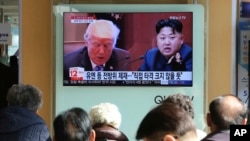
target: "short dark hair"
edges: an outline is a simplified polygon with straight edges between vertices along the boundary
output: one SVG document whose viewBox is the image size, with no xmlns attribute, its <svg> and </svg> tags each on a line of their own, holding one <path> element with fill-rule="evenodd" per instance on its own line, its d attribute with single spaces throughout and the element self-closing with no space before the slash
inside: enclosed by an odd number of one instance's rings
<svg viewBox="0 0 250 141">
<path fill-rule="evenodd" d="M 54 128 L 55 138 L 57 141 L 88 141 L 92 130 L 90 118 L 86 111 L 81 108 L 77 107 L 75 107 L 59 114 L 54 120 L 53 124 Z"/>
<path fill-rule="evenodd" d="M 168 96 L 162 103 L 162 104 L 170 102 L 171 103 L 179 105 L 180 108 L 182 108 L 189 113 L 192 118 L 194 118 L 194 110 L 192 101 L 189 96 L 182 94 L 176 93 L 178 94 L 173 94 Z"/>
<path fill-rule="evenodd" d="M 158 21 L 155 28 L 157 34 L 159 33 L 161 29 L 165 27 L 169 27 L 172 28 L 173 32 L 173 33 L 178 32 L 178 33 L 182 33 L 182 31 L 183 25 L 181 21 L 174 19 L 162 19 Z"/>
<path fill-rule="evenodd" d="M 171 133 L 176 134 L 177 137 L 183 136 L 185 134 L 190 131 L 194 132 L 196 135 L 196 127 L 193 119 L 188 115 L 189 114 L 177 105 L 172 103 L 164 103 L 166 104 L 159 105 L 147 113 L 146 115 L 141 122 L 137 131 L 136 138 L 138 140 L 143 138 L 146 137 L 151 140 L 159 141 L 163 138 L 165 134 Z"/>
<path fill-rule="evenodd" d="M 42 104 L 42 92 L 36 87 L 32 85 L 28 84 L 14 84 L 9 90 L 7 94 L 7 99 L 9 106 L 18 106 L 26 108 L 30 110 L 35 111 L 41 108 Z"/>
<path fill-rule="evenodd" d="M 232 125 L 242 124 L 242 121 L 245 117 L 246 119 L 248 114 L 248 110 L 247 106 L 242 100 L 235 96 L 231 94 L 225 94 L 214 99 L 209 105 L 209 109 L 211 117 L 211 120 L 217 127 L 218 128 L 222 130 L 225 129 L 229 129 L 231 124 Z M 233 106 L 228 106 L 229 104 L 225 98 L 229 98 L 230 97 L 232 98 L 236 101 L 235 102 L 230 104 Z M 236 107 L 235 105 L 241 105 Z M 227 105 L 227 106 L 224 105 L 228 104 Z"/>
</svg>

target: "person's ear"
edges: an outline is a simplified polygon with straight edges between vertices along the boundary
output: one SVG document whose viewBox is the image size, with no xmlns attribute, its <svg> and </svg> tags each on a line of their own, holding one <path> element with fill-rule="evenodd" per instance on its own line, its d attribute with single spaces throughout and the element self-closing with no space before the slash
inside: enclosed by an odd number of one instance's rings
<svg viewBox="0 0 250 141">
<path fill-rule="evenodd" d="M 176 140 L 173 135 L 168 134 L 164 136 L 163 141 L 176 141 Z"/>
<path fill-rule="evenodd" d="M 242 121 L 242 125 L 246 125 L 247 123 L 247 118 L 244 118 Z"/>
<path fill-rule="evenodd" d="M 95 141 L 96 135 L 94 130 L 92 128 L 91 133 L 89 139 L 89 141 Z"/>
<path fill-rule="evenodd" d="M 185 43 L 184 42 L 184 35 L 182 33 L 181 38 L 182 41 L 181 44 Z"/>
</svg>

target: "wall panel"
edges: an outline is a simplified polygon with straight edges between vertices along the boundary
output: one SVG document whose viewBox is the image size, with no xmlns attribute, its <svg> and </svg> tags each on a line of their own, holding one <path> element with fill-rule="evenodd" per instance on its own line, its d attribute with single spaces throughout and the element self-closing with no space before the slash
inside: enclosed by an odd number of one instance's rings
<svg viewBox="0 0 250 141">
<path fill-rule="evenodd" d="M 45 120 L 48 125 L 51 123 L 52 101 L 51 96 L 52 98 L 52 70 L 52 66 L 53 62 L 52 57 L 52 50 L 53 48 L 51 42 L 52 28 L 51 24 L 52 6 L 50 0 L 34 1 L 27 0 L 23 0 L 21 3 L 21 8 L 22 10 L 20 19 L 21 19 L 20 25 L 21 31 L 20 39 L 21 44 L 20 48 L 21 48 L 20 56 L 21 82 L 24 83 L 36 85 L 38 87 L 42 90 L 44 94 L 43 97 L 44 101 L 43 106 L 39 113 Z"/>
</svg>

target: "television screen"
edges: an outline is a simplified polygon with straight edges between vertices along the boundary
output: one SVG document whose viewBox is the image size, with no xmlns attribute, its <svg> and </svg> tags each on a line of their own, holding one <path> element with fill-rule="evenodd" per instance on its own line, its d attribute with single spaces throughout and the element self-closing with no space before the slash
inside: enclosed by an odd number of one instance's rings
<svg viewBox="0 0 250 141">
<path fill-rule="evenodd" d="M 191 87 L 193 83 L 193 39 L 193 12 L 189 11 L 181 12 L 80 12 L 63 12 L 63 85 L 66 86 L 186 86 Z M 97 70 L 100 64 L 101 61 L 101 67 Z"/>
<path fill-rule="evenodd" d="M 240 17 L 243 18 L 249 18 L 250 16 L 250 2 L 244 1 L 240 3 Z"/>
</svg>

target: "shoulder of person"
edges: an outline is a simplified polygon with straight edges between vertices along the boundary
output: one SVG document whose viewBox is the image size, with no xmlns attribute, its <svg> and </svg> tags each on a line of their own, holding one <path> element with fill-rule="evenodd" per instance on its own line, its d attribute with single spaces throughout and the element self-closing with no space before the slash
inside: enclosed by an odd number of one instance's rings
<svg viewBox="0 0 250 141">
<path fill-rule="evenodd" d="M 65 54 L 64 57 L 70 56 L 73 55 L 82 53 L 87 52 L 87 47 L 85 46 L 80 48 L 79 48 Z"/>
<path fill-rule="evenodd" d="M 206 137 L 201 140 L 202 141 L 219 140 L 217 141 L 229 141 L 230 135 L 230 134 L 229 130 L 221 130 L 213 132 L 212 132 L 207 135 Z"/>
<path fill-rule="evenodd" d="M 180 50 L 188 51 L 192 51 L 192 47 L 187 44 L 183 43 Z"/>
<path fill-rule="evenodd" d="M 150 55 L 149 56 L 158 54 L 159 53 L 159 49 L 156 47 L 152 48 L 151 48 L 146 51 L 146 55 Z"/>
<path fill-rule="evenodd" d="M 183 44 L 179 52 L 180 52 L 180 53 L 182 57 L 182 59 L 186 58 L 187 57 L 191 57 L 192 55 L 192 47 L 188 46 L 187 44 Z"/>
<path fill-rule="evenodd" d="M 130 53 L 128 51 L 120 48 L 114 47 L 113 50 L 114 52 L 121 53 Z"/>
</svg>

